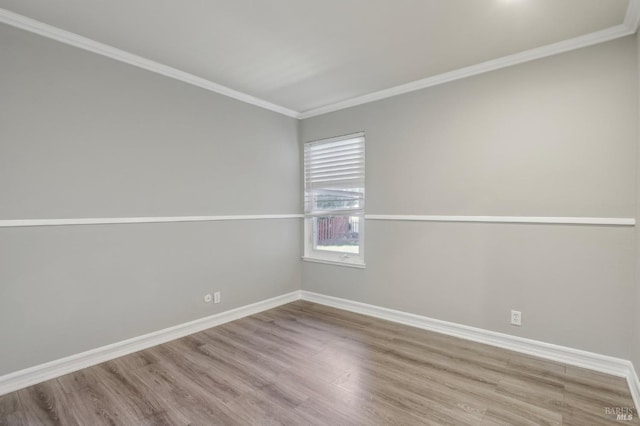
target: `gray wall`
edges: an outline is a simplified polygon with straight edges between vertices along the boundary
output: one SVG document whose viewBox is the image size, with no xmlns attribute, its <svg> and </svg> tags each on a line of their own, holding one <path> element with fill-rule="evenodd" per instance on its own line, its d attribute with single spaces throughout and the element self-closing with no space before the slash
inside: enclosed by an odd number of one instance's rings
<svg viewBox="0 0 640 426">
<path fill-rule="evenodd" d="M 396 214 L 635 217 L 636 177 L 637 66 L 635 36 L 619 40 L 531 62 L 412 93 L 304 120 L 300 137 L 305 141 L 365 130 L 367 146 L 367 214 Z M 631 357 L 635 256 L 635 230 L 631 227 L 406 222 L 366 220 L 366 270 L 310 263 L 303 265 L 303 289 L 497 331 L 625 358 Z M 523 327 L 515 327 L 508 324 L 510 308 L 523 311 Z"/>
<path fill-rule="evenodd" d="M 637 270 L 636 271 L 636 300 L 634 308 L 635 322 L 634 335 L 633 339 L 635 347 L 634 354 L 632 359 L 637 374 L 640 375 L 640 171 L 637 171 L 636 180 L 636 188 L 637 192 L 636 197 L 636 221 L 638 225 L 636 227 L 636 258 L 635 258 Z M 640 170 L 640 31 L 636 36 L 636 52 L 638 63 L 638 71 L 637 78 L 639 79 L 638 88 L 638 114 L 636 123 L 637 139 L 637 166 Z"/>
<path fill-rule="evenodd" d="M 297 121 L 204 90 L 0 24 L 0 219 L 266 214 L 300 212 L 301 198 Z M 0 228 L 0 375 L 13 371 L 299 289 L 300 283 L 300 220 L 274 220 L 159 224 Z M 222 304 L 203 304 L 204 293 L 222 290 Z"/>
<path fill-rule="evenodd" d="M 300 142 L 363 130 L 367 133 L 367 211 L 372 214 L 415 214 L 636 217 L 638 122 L 636 39 L 631 37 L 303 121 L 288 118 L 0 24 L 0 219 L 210 215 L 293 213 L 300 212 Z M 637 232 L 629 227 L 367 221 L 366 270 L 307 263 L 300 268 L 301 225 L 298 220 L 251 221 L 13 228 L 0 228 L 0 375 L 298 289 L 302 280 L 304 289 L 479 327 L 626 358 L 633 357 L 640 366 L 640 279 L 634 283 Z M 508 325 L 509 309 L 522 309 L 524 325 L 519 329 Z M 202 295 L 215 290 L 223 291 L 221 305 L 203 304 Z"/>
</svg>

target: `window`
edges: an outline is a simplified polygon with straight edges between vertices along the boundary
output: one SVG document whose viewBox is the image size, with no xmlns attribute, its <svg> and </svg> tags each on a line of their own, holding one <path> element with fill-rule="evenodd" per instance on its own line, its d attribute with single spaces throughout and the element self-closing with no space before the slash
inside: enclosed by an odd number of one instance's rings
<svg viewBox="0 0 640 426">
<path fill-rule="evenodd" d="M 305 259 L 353 265 L 364 265 L 363 243 L 364 239 L 365 175 L 365 143 L 364 132 L 306 143 L 304 147 L 305 249 Z"/>
</svg>

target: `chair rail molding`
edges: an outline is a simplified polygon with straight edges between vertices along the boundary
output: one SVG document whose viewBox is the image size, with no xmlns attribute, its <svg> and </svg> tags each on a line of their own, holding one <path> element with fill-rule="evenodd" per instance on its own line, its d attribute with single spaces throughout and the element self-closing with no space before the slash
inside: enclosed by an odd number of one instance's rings
<svg viewBox="0 0 640 426">
<path fill-rule="evenodd" d="M 249 220 L 299 219 L 303 218 L 303 214 L 263 214 L 261 215 L 232 215 L 210 216 L 185 216 L 163 217 L 126 217 L 104 218 L 87 218 L 65 219 L 22 219 L 0 220 L 0 228 L 15 227 L 48 226 L 79 225 L 123 224 L 156 223 L 189 222 L 224 221 Z"/>
</svg>

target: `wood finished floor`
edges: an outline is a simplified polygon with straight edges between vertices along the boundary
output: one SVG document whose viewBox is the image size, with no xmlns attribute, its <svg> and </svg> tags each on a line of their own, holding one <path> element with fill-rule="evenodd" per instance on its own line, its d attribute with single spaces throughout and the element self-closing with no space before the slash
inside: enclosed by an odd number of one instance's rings
<svg viewBox="0 0 640 426">
<path fill-rule="evenodd" d="M 639 424 L 635 410 L 632 421 L 616 421 L 616 415 L 607 414 L 607 408 L 632 408 L 633 403 L 625 380 L 594 372 L 310 303 L 299 301 L 111 361 L 0 397 L 0 425 L 214 425 L 383 425 L 574 425 Z"/>
</svg>

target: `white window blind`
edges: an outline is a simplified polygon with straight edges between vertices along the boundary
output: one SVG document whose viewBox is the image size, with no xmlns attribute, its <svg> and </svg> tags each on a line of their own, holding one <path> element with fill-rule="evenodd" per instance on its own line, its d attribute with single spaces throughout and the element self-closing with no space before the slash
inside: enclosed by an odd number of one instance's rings
<svg viewBox="0 0 640 426">
<path fill-rule="evenodd" d="M 320 216 L 344 214 L 349 215 L 360 215 L 364 213 L 365 163 L 365 144 L 364 133 L 358 133 L 304 144 L 305 203 L 305 215 L 310 216 Z"/>
</svg>

